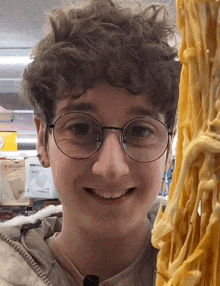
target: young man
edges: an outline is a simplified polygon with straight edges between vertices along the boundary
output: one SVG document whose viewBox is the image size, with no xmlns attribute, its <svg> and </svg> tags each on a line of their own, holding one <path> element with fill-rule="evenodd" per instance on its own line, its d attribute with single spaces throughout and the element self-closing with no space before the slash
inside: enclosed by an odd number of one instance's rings
<svg viewBox="0 0 220 286">
<path fill-rule="evenodd" d="M 175 59 L 178 51 L 168 45 L 168 41 L 174 30 L 169 21 L 164 7 L 155 5 L 145 8 L 141 6 L 131 9 L 110 0 L 83 3 L 80 7 L 73 5 L 52 11 L 49 17 L 51 28 L 48 34 L 36 47 L 33 52 L 34 61 L 27 68 L 23 76 L 22 98 L 30 103 L 35 111 L 35 121 L 38 137 L 37 149 L 41 164 L 46 168 L 51 167 L 56 188 L 62 203 L 62 218 L 57 216 L 42 218 L 42 212 L 37 216 L 42 219 L 35 221 L 32 216 L 32 224 L 24 225 L 24 221 L 12 227 L 1 226 L 0 259 L 5 259 L 5 265 L 0 271 L 1 285 L 82 285 L 86 276 L 92 274 L 97 276 L 101 285 L 154 285 L 157 250 L 151 246 L 151 232 L 153 221 L 149 211 L 160 190 L 164 171 L 169 167 L 178 96 L 180 65 Z"/>
</svg>

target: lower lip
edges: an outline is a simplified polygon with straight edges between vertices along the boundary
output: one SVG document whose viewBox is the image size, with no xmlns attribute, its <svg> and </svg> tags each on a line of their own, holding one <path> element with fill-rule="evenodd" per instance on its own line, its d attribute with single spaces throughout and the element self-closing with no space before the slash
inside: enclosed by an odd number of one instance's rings
<svg viewBox="0 0 220 286">
<path fill-rule="evenodd" d="M 121 203 L 129 197 L 130 197 L 130 195 L 134 192 L 135 188 L 131 188 L 126 194 L 118 198 L 112 199 L 106 199 L 101 197 L 94 193 L 93 193 L 91 189 L 85 188 L 86 192 L 90 195 L 97 201 L 100 203 L 107 205 L 117 205 Z"/>
</svg>

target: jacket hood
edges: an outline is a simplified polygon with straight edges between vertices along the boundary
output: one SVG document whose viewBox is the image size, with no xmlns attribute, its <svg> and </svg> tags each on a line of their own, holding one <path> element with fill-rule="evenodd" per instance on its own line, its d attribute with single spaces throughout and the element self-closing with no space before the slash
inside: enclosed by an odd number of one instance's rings
<svg viewBox="0 0 220 286">
<path fill-rule="evenodd" d="M 62 206 L 50 206 L 29 217 L 21 216 L 16 217 L 6 222 L 0 224 L 0 265 L 4 265 L 0 269 L 0 285 L 51 285 L 50 281 L 50 277 L 56 275 L 54 268 L 54 258 L 48 246 L 45 242 L 46 239 L 52 236 L 56 232 L 60 232 L 62 227 Z M 64 285 L 61 281 L 60 285 Z M 6 284 L 2 281 L 7 281 Z"/>
</svg>

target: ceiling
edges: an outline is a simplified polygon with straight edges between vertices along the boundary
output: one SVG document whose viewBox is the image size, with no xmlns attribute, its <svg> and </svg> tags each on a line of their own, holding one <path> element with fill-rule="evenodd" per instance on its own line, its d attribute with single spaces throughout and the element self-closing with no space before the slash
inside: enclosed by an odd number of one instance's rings
<svg viewBox="0 0 220 286">
<path fill-rule="evenodd" d="M 0 0 L 0 57 L 13 56 L 19 57 L 24 56 L 29 56 L 32 48 L 44 35 L 46 18 L 45 12 L 52 10 L 56 6 L 70 2 L 75 2 L 70 0 Z M 29 109 L 29 108 L 19 101 L 20 84 L 20 80 L 23 70 L 27 63 L 5 65 L 0 62 L 0 109 L 16 110 Z M 176 18 L 175 0 L 160 0 L 156 3 L 168 4 L 173 17 Z M 155 2 L 151 0 L 146 1 L 150 3 Z"/>
<path fill-rule="evenodd" d="M 9 47 L 20 48 L 28 47 L 32 48 L 43 36 L 44 24 L 46 19 L 45 12 L 51 10 L 62 3 L 68 2 L 68 0 L 16 0 L 0 0 L 0 26 L 1 28 L 0 47 L 9 48 Z"/>
</svg>

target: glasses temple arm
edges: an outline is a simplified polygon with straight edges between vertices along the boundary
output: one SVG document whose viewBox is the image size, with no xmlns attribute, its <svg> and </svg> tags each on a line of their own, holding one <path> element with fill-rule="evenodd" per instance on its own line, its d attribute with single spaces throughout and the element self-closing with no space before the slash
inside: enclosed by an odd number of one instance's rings
<svg viewBox="0 0 220 286">
<path fill-rule="evenodd" d="M 173 135 L 173 131 L 169 130 L 171 131 L 168 131 L 168 135 L 171 136 Z"/>
</svg>

